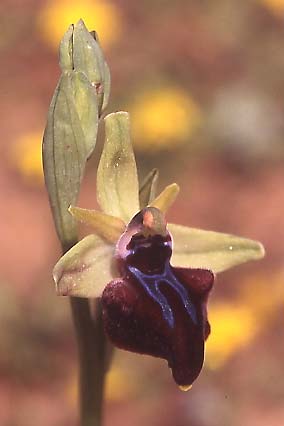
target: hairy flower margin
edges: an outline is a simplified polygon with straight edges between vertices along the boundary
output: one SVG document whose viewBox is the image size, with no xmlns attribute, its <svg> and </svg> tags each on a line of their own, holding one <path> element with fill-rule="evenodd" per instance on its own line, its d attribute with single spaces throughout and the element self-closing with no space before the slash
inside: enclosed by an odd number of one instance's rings
<svg viewBox="0 0 284 426">
<path fill-rule="evenodd" d="M 159 196 L 155 197 L 158 174 L 157 170 L 151 171 L 139 188 L 135 159 L 130 139 L 129 115 L 125 112 L 116 112 L 105 117 L 105 142 L 97 173 L 97 199 L 102 211 L 89 210 L 71 206 L 68 210 L 76 220 L 92 226 L 94 233 L 84 238 L 67 252 L 56 264 L 53 273 L 58 295 L 92 298 L 102 297 L 102 301 L 105 330 L 112 342 L 118 347 L 132 351 L 156 356 L 167 360 L 177 384 L 184 390 L 188 389 L 199 374 L 204 361 L 204 343 L 210 332 L 206 308 L 208 296 L 213 284 L 215 274 L 245 262 L 262 258 L 264 254 L 263 246 L 258 242 L 230 235 L 170 224 L 166 225 L 164 215 L 175 199 L 179 191 L 178 184 L 168 185 Z"/>
</svg>

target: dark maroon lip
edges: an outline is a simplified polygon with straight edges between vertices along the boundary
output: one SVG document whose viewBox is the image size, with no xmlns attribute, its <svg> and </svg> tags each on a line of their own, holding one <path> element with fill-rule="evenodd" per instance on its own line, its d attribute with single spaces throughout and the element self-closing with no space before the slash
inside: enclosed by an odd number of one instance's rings
<svg viewBox="0 0 284 426">
<path fill-rule="evenodd" d="M 144 229 L 144 223 L 152 225 L 150 214 L 146 222 L 143 217 L 148 210 L 144 209 L 134 217 L 119 241 L 116 256 L 121 278 L 114 280 L 106 286 L 102 296 L 103 310 L 105 329 L 109 337 L 116 346 L 128 350 L 166 359 L 178 385 L 190 386 L 200 373 L 204 359 L 204 342 L 210 331 L 206 307 L 208 296 L 213 284 L 214 274 L 206 269 L 173 268 L 170 263 L 172 252 L 172 240 L 168 231 L 163 228 L 163 217 L 159 217 L 160 212 L 155 212 L 162 233 L 154 233 L 155 223 L 151 229 Z"/>
</svg>

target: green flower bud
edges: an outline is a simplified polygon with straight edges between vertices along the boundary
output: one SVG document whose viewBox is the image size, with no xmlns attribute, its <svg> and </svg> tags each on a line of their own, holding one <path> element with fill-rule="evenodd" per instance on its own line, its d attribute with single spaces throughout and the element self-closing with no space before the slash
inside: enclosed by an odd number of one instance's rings
<svg viewBox="0 0 284 426">
<path fill-rule="evenodd" d="M 95 31 L 88 31 L 83 21 L 79 20 L 75 25 L 71 25 L 63 37 L 60 46 L 59 54 L 60 58 L 60 64 L 62 71 L 69 71 L 73 70 L 83 72 L 91 83 L 98 97 L 99 115 L 107 105 L 110 92 L 110 74 L 108 66 L 104 58 L 102 50 L 99 43 L 98 37 Z"/>
<path fill-rule="evenodd" d="M 45 180 L 57 232 L 62 244 L 68 247 L 77 237 L 77 228 L 74 220 L 68 211 L 69 205 L 76 204 L 86 162 L 95 147 L 97 135 L 98 121 L 98 114 L 97 97 L 90 83 L 84 73 L 75 71 L 65 71 L 62 75 L 54 94 L 49 110 L 43 141 L 43 160 Z"/>
<path fill-rule="evenodd" d="M 68 211 L 69 206 L 76 204 L 85 167 L 86 162 L 94 149 L 96 143 L 99 117 L 107 104 L 110 92 L 110 72 L 105 60 L 95 32 L 89 32 L 83 21 L 79 20 L 76 24 L 69 27 L 61 40 L 59 52 L 59 59 L 62 75 L 56 89 L 49 109 L 47 123 L 44 135 L 43 146 L 43 159 L 45 179 L 57 232 L 63 247 L 69 247 L 77 238 L 77 227 L 75 221 Z"/>
<path fill-rule="evenodd" d="M 61 68 L 62 72 L 67 71 L 71 71 L 74 69 L 73 58 L 73 40 L 74 26 L 75 25 L 71 24 L 61 40 L 59 48 L 59 64 Z"/>
</svg>

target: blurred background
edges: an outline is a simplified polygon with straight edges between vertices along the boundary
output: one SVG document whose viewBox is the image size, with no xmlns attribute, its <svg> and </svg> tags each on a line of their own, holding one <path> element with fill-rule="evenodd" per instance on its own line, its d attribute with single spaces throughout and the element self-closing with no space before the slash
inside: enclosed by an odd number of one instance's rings
<svg viewBox="0 0 284 426">
<path fill-rule="evenodd" d="M 129 0 L 105 1 L 101 0 L 2 0 L 0 4 L 1 39 L 0 100 L 1 120 L 0 135 L 0 200 L 1 222 L 0 271 L 0 426 L 74 426 L 78 423 L 76 399 L 76 349 L 67 298 L 56 298 L 51 277 L 52 268 L 61 253 L 54 230 L 42 176 L 41 142 L 48 106 L 59 75 L 57 48 L 59 40 L 69 24 L 83 18 L 90 29 L 98 31 L 112 74 L 112 93 L 108 111 L 127 110 L 131 113 L 133 138 L 141 178 L 154 166 L 160 169 L 160 187 L 175 180 L 182 187 L 181 195 L 169 214 L 169 220 L 192 226 L 240 235 L 262 241 L 268 251 L 264 261 L 242 266 L 219 276 L 208 308 L 213 332 L 208 340 L 205 368 L 191 390 L 184 394 L 175 385 L 164 361 L 117 351 L 113 366 L 107 378 L 105 425 L 194 426 L 278 426 L 284 423 L 284 345 L 283 340 L 284 256 L 284 0 L 221 0 L 215 1 L 163 0 L 136 2 Z M 79 205 L 95 208 L 95 177 L 100 143 L 89 165 Z"/>
</svg>

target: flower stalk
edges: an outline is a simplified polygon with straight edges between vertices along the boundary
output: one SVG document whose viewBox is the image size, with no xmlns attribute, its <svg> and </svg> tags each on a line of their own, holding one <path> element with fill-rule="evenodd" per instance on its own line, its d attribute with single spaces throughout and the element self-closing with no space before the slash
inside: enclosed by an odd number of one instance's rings
<svg viewBox="0 0 284 426">
<path fill-rule="evenodd" d="M 84 298 L 77 298 L 71 297 L 70 299 L 73 319 L 78 347 L 79 363 L 79 395 L 81 426 L 100 426 L 102 422 L 102 414 L 103 400 L 104 382 L 106 366 L 106 344 L 105 335 L 103 330 L 101 305 L 99 299 L 95 303 L 95 316 L 92 317 L 89 300 Z"/>
</svg>

